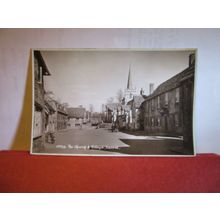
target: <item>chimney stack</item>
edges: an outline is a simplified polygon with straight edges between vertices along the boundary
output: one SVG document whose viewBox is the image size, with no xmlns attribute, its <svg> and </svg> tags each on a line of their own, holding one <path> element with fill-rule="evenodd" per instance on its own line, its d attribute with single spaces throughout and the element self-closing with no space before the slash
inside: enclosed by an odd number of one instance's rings
<svg viewBox="0 0 220 220">
<path fill-rule="evenodd" d="M 189 66 L 196 64 L 195 63 L 195 54 L 193 53 L 189 55 Z"/>
<path fill-rule="evenodd" d="M 144 95 L 144 91 L 143 88 L 141 88 L 140 93 L 140 95 Z"/>
<path fill-rule="evenodd" d="M 154 89 L 154 85 L 155 84 L 151 83 L 149 85 L 149 95 L 151 95 L 153 93 Z"/>
</svg>

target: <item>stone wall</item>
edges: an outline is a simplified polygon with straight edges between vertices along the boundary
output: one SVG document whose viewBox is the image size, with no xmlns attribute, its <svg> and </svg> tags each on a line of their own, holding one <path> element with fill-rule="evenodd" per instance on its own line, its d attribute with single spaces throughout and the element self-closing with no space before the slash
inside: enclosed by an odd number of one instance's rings
<svg viewBox="0 0 220 220">
<path fill-rule="evenodd" d="M 177 103 L 176 97 L 176 93 L 177 89 L 181 90 L 181 86 L 171 90 L 167 92 L 165 92 L 144 102 L 144 113 L 142 117 L 144 121 L 144 130 L 145 130 L 147 134 L 162 135 L 167 135 L 178 136 L 182 135 L 182 113 L 183 115 L 182 109 L 180 106 L 182 105 L 181 100 L 180 98 L 178 102 Z"/>
</svg>

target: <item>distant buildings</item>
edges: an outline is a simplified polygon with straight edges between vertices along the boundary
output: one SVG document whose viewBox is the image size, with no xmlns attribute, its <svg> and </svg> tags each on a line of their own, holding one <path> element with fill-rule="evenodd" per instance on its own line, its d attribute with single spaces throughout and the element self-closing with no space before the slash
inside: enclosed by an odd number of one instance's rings
<svg viewBox="0 0 220 220">
<path fill-rule="evenodd" d="M 106 109 L 105 122 L 109 123 L 116 122 L 118 114 L 119 109 L 121 108 L 121 104 L 119 103 L 109 103 L 107 104 L 106 105 Z"/>
<path fill-rule="evenodd" d="M 57 102 L 56 101 L 57 111 L 57 130 L 67 129 L 65 128 L 67 128 L 68 120 L 68 112 L 66 108 L 66 107 L 61 104 Z"/>
<path fill-rule="evenodd" d="M 130 114 L 131 119 L 129 125 L 129 129 L 135 130 L 139 130 L 143 128 L 141 125 L 141 118 L 140 113 L 141 115 L 141 111 L 140 107 L 141 105 L 145 100 L 146 96 L 139 94 L 141 95 L 134 95 L 132 100 L 129 101 L 128 104 L 129 105 L 131 109 L 129 110 L 131 111 Z"/>
<path fill-rule="evenodd" d="M 140 95 L 137 95 L 137 92 L 135 87 L 133 87 L 130 68 L 129 66 L 129 70 L 127 84 L 126 88 L 124 92 L 124 96 L 121 102 L 119 103 L 110 103 L 106 104 L 106 116 L 105 121 L 108 122 L 113 123 L 117 125 L 119 129 L 124 130 L 135 130 L 140 129 L 140 122 L 139 115 L 140 113 L 139 108 L 141 104 L 145 99 L 145 97 L 143 94 L 143 90 L 141 90 Z"/>
<path fill-rule="evenodd" d="M 83 123 L 87 122 L 87 120 L 86 115 L 88 118 L 88 112 L 86 112 L 86 109 L 81 106 L 77 107 L 72 107 L 67 109 L 68 115 L 68 123 L 70 127 L 74 127 Z"/>
<path fill-rule="evenodd" d="M 119 109 L 117 117 L 118 121 L 117 120 L 118 126 L 118 127 L 120 130 L 124 130 L 129 129 L 129 125 L 132 120 L 131 111 L 131 106 L 129 105 L 121 105 Z"/>
<path fill-rule="evenodd" d="M 92 126 L 95 126 L 102 122 L 102 114 L 97 112 L 92 112 L 91 114 L 90 121 Z"/>
</svg>

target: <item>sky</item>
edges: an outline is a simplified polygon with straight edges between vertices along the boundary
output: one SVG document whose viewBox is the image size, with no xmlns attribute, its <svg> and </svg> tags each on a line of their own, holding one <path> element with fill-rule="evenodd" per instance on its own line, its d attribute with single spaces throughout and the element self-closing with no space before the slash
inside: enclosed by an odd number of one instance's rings
<svg viewBox="0 0 220 220">
<path fill-rule="evenodd" d="M 138 95 L 142 87 L 145 95 L 149 95 L 149 84 L 154 82 L 154 89 L 156 89 L 160 84 L 188 67 L 189 55 L 192 51 L 142 51 L 126 50 L 122 51 L 118 50 L 101 51 L 93 50 L 52 50 L 50 51 L 40 51 L 51 74 L 52 75 L 44 77 L 46 91 L 52 91 L 61 103 L 68 103 L 70 107 L 77 107 L 81 105 L 88 109 L 90 104 L 94 106 L 94 111 L 100 112 L 102 104 L 105 104 L 110 97 L 114 97 L 116 102 L 117 93 L 119 89 L 124 90 L 127 84 L 129 68 L 131 73 L 132 84 L 136 89 Z"/>
</svg>

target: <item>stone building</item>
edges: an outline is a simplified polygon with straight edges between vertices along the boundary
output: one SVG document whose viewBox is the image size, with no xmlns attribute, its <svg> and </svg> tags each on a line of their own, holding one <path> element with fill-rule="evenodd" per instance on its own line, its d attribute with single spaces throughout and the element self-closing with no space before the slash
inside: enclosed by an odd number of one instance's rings
<svg viewBox="0 0 220 220">
<path fill-rule="evenodd" d="M 54 130 L 57 131 L 68 128 L 67 127 L 68 121 L 68 116 L 67 109 L 64 104 L 61 104 L 57 101 L 52 98 L 46 94 L 45 97 L 45 108 L 52 109 L 54 109 L 54 111 L 52 115 L 49 117 L 52 119 L 54 126 Z"/>
<path fill-rule="evenodd" d="M 46 121 L 45 113 L 45 105 L 44 96 L 45 92 L 44 87 L 44 77 L 50 75 L 50 73 L 40 52 L 41 51 L 34 51 L 34 112 L 33 121 L 34 119 L 33 126 L 33 151 L 40 151 L 44 149 L 45 135 L 45 128 Z"/>
<path fill-rule="evenodd" d="M 67 129 L 65 128 L 67 128 L 68 120 L 68 113 L 66 107 L 61 104 L 57 102 L 57 130 Z"/>
<path fill-rule="evenodd" d="M 129 124 L 130 124 L 132 120 L 131 111 L 131 106 L 129 105 L 124 105 L 120 103 L 110 103 L 106 105 L 105 122 L 109 123 L 113 123 L 117 125 L 120 130 L 124 130 L 129 129 Z"/>
<path fill-rule="evenodd" d="M 68 123 L 70 127 L 73 127 L 83 124 L 83 122 L 87 120 L 86 109 L 81 106 L 77 107 L 71 107 L 67 109 L 68 115 Z"/>
<path fill-rule="evenodd" d="M 153 135 L 181 136 L 183 136 L 184 142 L 184 146 L 189 148 L 193 146 L 192 133 L 192 124 L 193 102 L 194 81 L 195 63 L 195 55 L 191 54 L 189 58 L 189 66 L 184 70 L 166 81 L 157 87 L 155 91 L 147 97 L 145 101 L 140 105 L 141 113 L 140 117 L 143 122 L 142 126 L 146 132 L 146 134 Z"/>
<path fill-rule="evenodd" d="M 108 123 L 112 123 L 117 121 L 118 112 L 121 106 L 121 104 L 119 103 L 110 103 L 106 104 L 105 122 Z"/>
<path fill-rule="evenodd" d="M 52 123 L 53 123 L 55 133 L 57 130 L 57 106 L 56 101 L 49 97 L 47 93 L 44 95 L 45 99 L 44 97 L 45 103 L 45 109 L 46 117 L 49 117 L 47 118 L 46 119 L 46 124 L 47 124 L 49 120 L 48 120 L 49 118 Z"/>
<path fill-rule="evenodd" d="M 45 114 L 45 143 L 51 143 L 52 140 L 49 138 L 51 138 L 49 134 L 51 133 L 55 133 L 57 129 L 57 113 L 56 115 L 57 109 L 55 104 L 56 103 L 51 100 L 48 100 L 46 97 L 45 100 L 45 104 L 44 108 Z"/>
<path fill-rule="evenodd" d="M 129 129 L 134 130 L 140 130 L 141 128 L 140 113 L 141 115 L 140 107 L 141 105 L 144 101 L 146 97 L 146 96 L 139 94 L 141 95 L 134 95 L 132 100 L 129 101 L 128 104 L 130 106 L 130 110 L 129 117 L 130 115 L 129 125 Z"/>
<path fill-rule="evenodd" d="M 129 125 L 132 119 L 131 114 L 131 106 L 129 105 L 121 105 L 119 109 L 118 108 L 118 113 L 117 117 L 118 121 L 118 126 L 120 130 L 125 130 L 129 129 Z"/>
<path fill-rule="evenodd" d="M 122 130 L 129 129 L 129 126 L 132 122 L 132 112 L 130 104 L 129 104 L 133 99 L 136 93 L 136 89 L 133 85 L 132 80 L 131 69 L 129 65 L 129 69 L 127 82 L 126 87 L 124 91 L 123 97 L 121 101 L 117 103 L 109 103 L 105 105 L 105 119 L 104 121 L 108 123 L 112 123 L 117 124 L 118 128 Z"/>
</svg>

